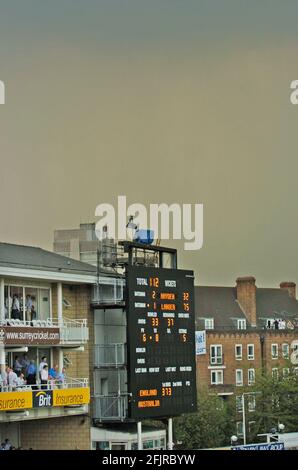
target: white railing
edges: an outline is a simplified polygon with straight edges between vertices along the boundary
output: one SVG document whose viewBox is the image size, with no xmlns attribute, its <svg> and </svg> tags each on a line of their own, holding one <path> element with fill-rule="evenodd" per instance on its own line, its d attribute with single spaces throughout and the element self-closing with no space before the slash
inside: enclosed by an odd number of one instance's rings
<svg viewBox="0 0 298 470">
<path fill-rule="evenodd" d="M 68 319 L 64 317 L 63 322 L 60 326 L 60 343 L 86 343 L 89 338 L 89 334 L 87 324 L 87 319 L 75 320 Z"/>
<path fill-rule="evenodd" d="M 115 344 L 101 345 L 94 345 L 94 351 L 95 355 L 94 362 L 95 367 L 108 367 L 110 366 L 115 367 L 122 366 L 126 364 L 126 349 L 124 343 L 113 343 Z"/>
<path fill-rule="evenodd" d="M 94 396 L 94 419 L 97 419 L 101 421 L 122 421 L 126 419 L 128 415 L 128 410 L 127 412 L 128 404 L 128 394 L 124 394 L 120 395 L 111 396 L 97 395 Z"/>
<path fill-rule="evenodd" d="M 26 385 L 28 384 L 18 385 L 14 387 L 9 385 L 0 385 L 0 393 L 3 392 L 27 391 L 45 390 L 62 389 L 75 388 L 88 387 L 89 382 L 88 378 L 76 378 L 68 377 L 64 380 L 62 379 L 52 380 L 48 380 L 47 384 L 41 384 L 39 381 L 35 384 Z"/>
<path fill-rule="evenodd" d="M 124 280 L 114 279 L 112 284 L 109 285 L 97 284 L 94 285 L 92 291 L 91 303 L 95 305 L 102 305 L 113 304 L 111 305 L 123 304 L 124 300 Z"/>
</svg>

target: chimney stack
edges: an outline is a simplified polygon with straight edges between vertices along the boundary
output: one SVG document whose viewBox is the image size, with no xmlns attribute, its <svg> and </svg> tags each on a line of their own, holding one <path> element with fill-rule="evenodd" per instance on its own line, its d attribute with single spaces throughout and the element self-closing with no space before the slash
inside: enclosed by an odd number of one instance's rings
<svg viewBox="0 0 298 470">
<path fill-rule="evenodd" d="M 237 299 L 239 303 L 251 326 L 256 327 L 257 325 L 256 299 L 256 291 L 255 278 L 251 276 L 247 277 L 240 277 L 236 279 Z"/>
<path fill-rule="evenodd" d="M 280 288 L 288 291 L 289 296 L 295 299 L 296 299 L 296 284 L 293 282 L 283 282 L 281 283 L 280 284 Z"/>
</svg>

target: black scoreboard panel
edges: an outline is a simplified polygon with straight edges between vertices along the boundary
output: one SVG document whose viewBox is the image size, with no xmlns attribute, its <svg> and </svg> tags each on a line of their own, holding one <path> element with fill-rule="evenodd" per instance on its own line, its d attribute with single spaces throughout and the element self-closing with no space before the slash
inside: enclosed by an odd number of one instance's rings
<svg viewBox="0 0 298 470">
<path fill-rule="evenodd" d="M 131 394 L 130 405 L 130 417 L 136 419 L 174 416 L 196 410 L 196 382 L 195 337 L 194 289 L 194 276 L 192 271 L 132 266 L 128 266 L 126 273 L 127 299 L 128 387 Z"/>
</svg>

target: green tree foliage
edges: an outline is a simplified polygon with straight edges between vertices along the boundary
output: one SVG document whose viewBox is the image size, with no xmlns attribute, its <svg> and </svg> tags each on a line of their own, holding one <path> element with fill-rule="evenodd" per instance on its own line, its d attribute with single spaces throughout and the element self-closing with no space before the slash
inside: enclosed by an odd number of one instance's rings
<svg viewBox="0 0 298 470">
<path fill-rule="evenodd" d="M 278 368 L 273 373 L 269 372 L 258 372 L 254 386 L 248 388 L 255 393 L 256 405 L 253 415 L 248 418 L 255 421 L 251 438 L 255 437 L 257 433 L 267 433 L 274 428 L 278 429 L 278 423 L 284 424 L 286 432 L 298 431 L 298 375 L 289 364 L 289 368 Z"/>
<path fill-rule="evenodd" d="M 200 391 L 198 399 L 198 412 L 182 416 L 174 419 L 174 440 L 182 442 L 179 448 L 190 449 L 196 449 L 218 447 L 230 444 L 230 437 L 234 426 L 233 419 L 235 413 L 231 413 L 229 404 L 223 401 L 223 399 L 215 395 L 212 395 L 207 391 Z"/>
</svg>

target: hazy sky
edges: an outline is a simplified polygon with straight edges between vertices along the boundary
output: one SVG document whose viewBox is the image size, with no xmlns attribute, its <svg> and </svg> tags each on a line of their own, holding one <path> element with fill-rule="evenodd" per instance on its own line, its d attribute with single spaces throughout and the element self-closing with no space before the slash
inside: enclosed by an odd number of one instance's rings
<svg viewBox="0 0 298 470">
<path fill-rule="evenodd" d="M 255 275 L 258 285 L 276 285 L 283 280 L 298 280 L 297 238 L 298 108 L 290 103 L 290 82 L 298 77 L 297 47 L 298 43 L 298 2 L 291 0 L 87 0 L 52 0 L 48 3 L 37 0 L 0 1 L 0 78 L 6 84 L 6 105 L 0 106 L 1 214 L 0 240 L 52 248 L 53 229 L 77 227 L 79 223 L 93 220 L 95 208 L 101 202 L 115 203 L 117 195 L 127 195 L 128 202 L 204 203 L 204 247 L 198 252 L 179 252 L 180 267 L 196 269 L 199 284 L 232 284 L 238 275 Z M 183 243 L 175 243 L 179 250 Z"/>
</svg>

